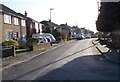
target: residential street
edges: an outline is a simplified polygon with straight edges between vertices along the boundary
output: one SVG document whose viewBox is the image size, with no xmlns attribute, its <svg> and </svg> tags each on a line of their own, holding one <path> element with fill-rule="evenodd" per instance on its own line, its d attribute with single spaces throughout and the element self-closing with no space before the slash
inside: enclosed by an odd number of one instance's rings
<svg viewBox="0 0 120 82">
<path fill-rule="evenodd" d="M 9 68 L 2 71 L 2 76 L 3 80 L 118 80 L 120 77 L 119 71 L 120 65 L 109 61 L 102 55 L 100 53 L 92 43 L 92 40 L 94 39 L 87 39 L 83 40 L 79 40 L 73 41 L 69 43 L 63 45 L 57 48 L 47 52 L 30 60 L 20 64 L 15 65 Z"/>
</svg>

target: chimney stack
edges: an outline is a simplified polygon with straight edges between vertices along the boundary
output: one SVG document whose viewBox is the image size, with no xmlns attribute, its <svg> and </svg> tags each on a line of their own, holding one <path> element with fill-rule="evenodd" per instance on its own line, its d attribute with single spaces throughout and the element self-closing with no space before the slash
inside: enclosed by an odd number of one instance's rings
<svg viewBox="0 0 120 82">
<path fill-rule="evenodd" d="M 25 15 L 27 18 L 27 12 L 25 10 Z"/>
</svg>

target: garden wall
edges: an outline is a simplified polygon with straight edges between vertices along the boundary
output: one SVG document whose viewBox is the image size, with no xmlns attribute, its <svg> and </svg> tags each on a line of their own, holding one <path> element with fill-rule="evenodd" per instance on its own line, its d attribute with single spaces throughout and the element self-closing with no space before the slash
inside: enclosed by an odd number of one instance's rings
<svg viewBox="0 0 120 82">
<path fill-rule="evenodd" d="M 2 53 L 2 58 L 9 57 L 10 56 L 14 56 L 12 57 L 16 56 L 15 49 L 14 47 L 10 47 L 8 48 L 2 48 L 2 50 L 0 50 Z"/>
<path fill-rule="evenodd" d="M 51 43 L 40 43 L 31 47 L 34 49 L 30 49 L 34 51 L 36 50 L 39 50 L 43 48 L 47 48 L 51 46 Z"/>
</svg>

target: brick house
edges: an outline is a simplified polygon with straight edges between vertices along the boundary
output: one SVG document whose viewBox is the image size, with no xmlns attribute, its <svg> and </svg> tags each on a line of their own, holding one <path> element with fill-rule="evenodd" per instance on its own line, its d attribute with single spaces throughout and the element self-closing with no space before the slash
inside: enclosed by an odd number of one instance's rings
<svg viewBox="0 0 120 82">
<path fill-rule="evenodd" d="M 2 43 L 3 42 L 7 40 L 13 40 L 11 39 L 21 40 L 22 38 L 22 37 L 26 36 L 26 24 L 25 20 L 26 22 L 26 17 L 22 16 L 16 12 L 2 4 L 0 4 L 1 8 L 0 6 L 0 13 L 1 21 L 0 22 L 2 23 L 2 27 L 1 28 L 3 29 L 0 29 L 0 33 L 2 33 L 2 37 L 1 35 L 2 39 Z"/>
<path fill-rule="evenodd" d="M 26 21 L 27 33 L 27 39 L 31 37 L 33 35 L 31 34 L 42 33 L 42 24 L 39 22 L 29 17 L 28 16 Z"/>
<path fill-rule="evenodd" d="M 1 32 L 0 36 L 1 36 L 0 38 L 2 41 L 3 42 L 7 40 L 7 41 L 10 40 L 17 39 L 15 40 L 20 41 L 26 38 L 27 38 L 27 39 L 31 37 L 32 34 L 36 33 L 40 33 L 42 32 L 42 28 L 41 24 L 37 21 L 29 17 L 27 17 L 27 12 L 25 12 L 25 15 L 24 15 L 20 13 L 18 13 L 2 4 L 0 4 L 0 18 L 1 16 L 0 21 L 1 25 L 0 30 L 0 34 Z"/>
</svg>

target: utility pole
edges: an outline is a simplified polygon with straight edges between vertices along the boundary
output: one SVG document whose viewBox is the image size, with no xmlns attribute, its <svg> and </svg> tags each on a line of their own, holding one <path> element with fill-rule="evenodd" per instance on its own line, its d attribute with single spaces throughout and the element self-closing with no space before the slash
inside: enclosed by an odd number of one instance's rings
<svg viewBox="0 0 120 82">
<path fill-rule="evenodd" d="M 51 15 L 51 11 L 55 9 L 54 8 L 50 8 L 50 21 L 51 23 L 52 16 Z"/>
</svg>

